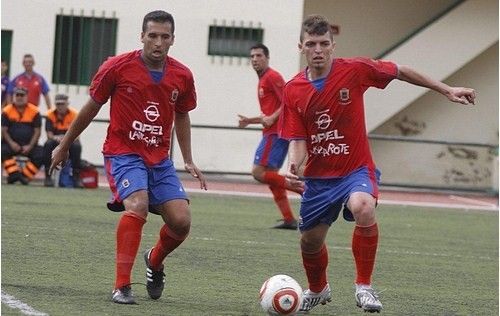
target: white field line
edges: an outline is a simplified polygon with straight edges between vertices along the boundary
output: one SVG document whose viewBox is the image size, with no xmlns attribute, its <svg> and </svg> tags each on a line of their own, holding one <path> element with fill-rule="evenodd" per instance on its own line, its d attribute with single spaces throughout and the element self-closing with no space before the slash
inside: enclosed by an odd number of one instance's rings
<svg viewBox="0 0 500 316">
<path fill-rule="evenodd" d="M 477 201 L 477 205 L 466 204 L 446 203 L 424 202 L 419 202 L 399 200 L 389 200 L 379 199 L 377 203 L 384 205 L 395 205 L 418 206 L 424 207 L 447 208 L 455 208 L 475 210 L 479 210 L 498 211 L 498 206 L 493 204 L 481 201 Z M 268 193 L 245 192 L 239 191 L 213 190 L 209 190 L 193 189 L 187 188 L 186 192 L 201 193 L 224 195 L 242 196 L 251 197 L 265 197 L 272 198 L 272 194 Z M 295 194 L 290 194 L 287 196 L 291 199 L 300 199 L 300 196 Z"/>
<path fill-rule="evenodd" d="M 477 204 L 486 206 L 497 207 L 498 209 L 498 205 L 496 205 L 496 204 L 483 201 L 476 199 L 469 198 L 452 195 L 449 195 L 450 199 L 467 203 Z"/>
<path fill-rule="evenodd" d="M 382 205 L 394 205 L 413 206 L 439 208 L 455 208 L 472 210 L 499 211 L 499 206 L 495 204 L 473 199 L 459 197 L 455 196 L 454 200 L 471 203 L 480 204 L 476 205 L 457 203 L 452 203 L 422 202 L 399 200 L 389 200 L 379 199 L 378 203 Z M 272 194 L 270 193 L 249 192 L 221 190 L 204 190 L 200 189 L 186 188 L 186 192 L 231 196 L 257 197 L 266 198 L 272 198 Z M 296 194 L 288 194 L 289 199 L 293 199 L 295 200 L 300 199 L 300 196 Z M 108 187 L 108 184 L 101 182 L 98 186 Z"/>
<path fill-rule="evenodd" d="M 14 309 L 18 309 L 21 313 L 25 315 L 40 316 L 48 316 L 48 314 L 38 311 L 33 308 L 25 303 L 6 293 L 2 291 L 1 294 L 1 302 L 9 307 Z"/>
</svg>

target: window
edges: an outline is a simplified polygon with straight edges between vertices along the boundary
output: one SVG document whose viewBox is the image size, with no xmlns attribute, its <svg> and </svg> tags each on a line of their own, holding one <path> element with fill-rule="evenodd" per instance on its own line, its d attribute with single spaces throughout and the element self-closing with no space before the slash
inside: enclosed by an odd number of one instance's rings
<svg viewBox="0 0 500 316">
<path fill-rule="evenodd" d="M 11 52 L 12 40 L 13 32 L 10 30 L 1 30 L 1 57 L 9 66 L 7 73 L 8 74 L 9 74 L 10 68 Z"/>
<path fill-rule="evenodd" d="M 248 57 L 250 48 L 257 43 L 261 43 L 263 40 L 263 36 L 264 30 L 261 28 L 239 27 L 217 26 L 212 25 L 209 29 L 209 40 L 208 55 L 215 56 L 225 56 Z"/>
<path fill-rule="evenodd" d="M 109 56 L 114 56 L 116 52 L 116 37 L 118 20 L 114 18 L 94 17 L 87 17 L 61 14 L 56 16 L 56 31 L 54 53 L 53 74 L 52 83 L 82 85 L 89 85 L 93 76 L 102 62 Z"/>
</svg>

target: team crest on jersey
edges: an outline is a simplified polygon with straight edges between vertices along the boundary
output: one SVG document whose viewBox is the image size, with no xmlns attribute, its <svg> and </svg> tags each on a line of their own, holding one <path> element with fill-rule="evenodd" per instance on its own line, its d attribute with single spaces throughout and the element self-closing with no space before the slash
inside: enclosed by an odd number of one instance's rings
<svg viewBox="0 0 500 316">
<path fill-rule="evenodd" d="M 339 96 L 340 104 L 345 105 L 351 104 L 350 93 L 349 89 L 345 88 L 341 88 L 339 92 Z"/>
<path fill-rule="evenodd" d="M 260 86 L 258 91 L 259 97 L 263 97 L 264 95 L 264 89 L 261 87 Z"/>
<path fill-rule="evenodd" d="M 171 96 L 169 102 L 170 104 L 174 105 L 177 99 L 179 94 L 179 90 L 178 89 L 174 89 L 171 94 Z"/>
</svg>

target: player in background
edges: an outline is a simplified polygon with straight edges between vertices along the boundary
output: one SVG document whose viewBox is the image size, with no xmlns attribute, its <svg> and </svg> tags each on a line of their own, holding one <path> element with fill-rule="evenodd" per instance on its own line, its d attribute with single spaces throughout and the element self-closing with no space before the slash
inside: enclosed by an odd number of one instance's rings
<svg viewBox="0 0 500 316">
<path fill-rule="evenodd" d="M 110 123 L 103 147 L 104 161 L 112 196 L 107 208 L 113 211 L 124 211 L 118 223 L 116 231 L 116 277 L 112 298 L 113 302 L 123 304 L 136 304 L 131 288 L 131 272 L 140 244 L 142 232 L 149 210 L 159 214 L 165 223 L 159 231 L 159 238 L 155 246 L 144 253 L 147 270 L 147 292 L 153 300 L 161 297 L 164 286 L 163 260 L 186 239 L 190 230 L 191 216 L 186 194 L 169 157 L 172 124 L 174 124 L 178 142 L 183 157 L 185 169 L 200 182 L 200 187 L 206 190 L 206 182 L 202 173 L 193 162 L 191 150 L 190 111 L 196 107 L 196 95 L 193 76 L 188 68 L 167 54 L 174 41 L 175 24 L 172 15 L 164 11 L 154 11 L 145 15 L 140 36 L 144 48 L 110 58 L 101 65 L 90 86 L 90 98 L 84 106 L 52 155 L 51 171 L 68 159 L 68 150 L 77 137 L 82 133 L 110 97 Z"/>
<path fill-rule="evenodd" d="M 263 135 L 261 140 L 255 153 L 252 174 L 257 181 L 267 184 L 273 195 L 274 200 L 282 215 L 281 223 L 278 224 L 273 228 L 297 230 L 297 221 L 293 214 L 287 195 L 286 190 L 291 190 L 300 194 L 304 191 L 302 187 L 293 187 L 287 184 L 286 178 L 278 173 L 284 162 L 288 149 L 288 141 L 278 137 L 277 133 L 278 119 L 281 112 L 281 105 L 284 80 L 280 73 L 269 67 L 269 50 L 264 44 L 257 44 L 250 48 L 250 56 L 253 67 L 259 77 L 257 93 L 261 112 L 260 116 L 252 117 L 248 117 L 238 114 L 239 120 L 239 127 L 244 128 L 251 124 L 258 124 L 263 126 Z"/>
<path fill-rule="evenodd" d="M 369 87 L 384 88 L 395 79 L 431 89 L 442 94 L 451 101 L 462 104 L 474 104 L 476 94 L 473 89 L 449 86 L 420 73 L 409 67 L 388 61 L 359 58 L 332 58 L 335 44 L 328 20 L 320 15 L 306 17 L 302 25 L 299 47 L 307 62 L 307 67 L 285 85 L 283 99 L 283 110 L 280 129 L 281 136 L 290 139 L 288 177 L 290 181 L 300 182 L 296 168 L 308 157 L 304 173 L 305 189 L 301 203 L 299 227 L 301 234 L 300 244 L 304 267 L 309 287 L 303 294 L 302 312 L 307 312 L 320 303 L 324 304 L 331 300 L 331 290 L 327 279 L 328 252 L 325 239 L 330 226 L 342 212 L 346 220 L 355 222 L 352 240 L 352 250 L 356 269 L 355 288 L 355 301 L 364 311 L 379 312 L 383 307 L 371 284 L 371 279 L 376 257 L 379 233 L 375 212 L 377 202 L 379 173 L 372 159 L 365 124 L 363 94 Z"/>
</svg>

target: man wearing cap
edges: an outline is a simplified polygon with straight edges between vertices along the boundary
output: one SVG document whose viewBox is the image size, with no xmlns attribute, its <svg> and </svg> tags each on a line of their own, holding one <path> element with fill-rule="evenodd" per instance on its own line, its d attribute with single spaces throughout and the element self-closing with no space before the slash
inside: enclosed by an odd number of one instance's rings
<svg viewBox="0 0 500 316">
<path fill-rule="evenodd" d="M 55 97 L 55 109 L 51 109 L 47 112 L 47 116 L 45 128 L 47 135 L 47 140 L 44 146 L 44 153 L 45 175 L 44 185 L 50 187 L 54 186 L 54 182 L 49 173 L 49 169 L 53 150 L 60 142 L 78 113 L 74 108 L 69 107 L 68 96 L 64 94 L 57 94 Z M 81 159 L 81 154 L 82 148 L 79 139 L 76 139 L 70 147 L 69 153 L 73 174 L 73 179 L 74 187 L 81 188 L 83 187 L 80 179 Z"/>
<path fill-rule="evenodd" d="M 1 119 L 2 131 L 1 154 L 1 159 L 8 176 L 7 183 L 11 184 L 19 181 L 26 186 L 29 182 L 38 171 L 43 161 L 43 148 L 37 144 L 41 133 L 41 118 L 38 107 L 28 102 L 28 92 L 26 88 L 22 87 L 16 87 L 13 91 L 13 102 L 3 108 Z M 20 155 L 28 158 L 22 170 L 17 162 L 15 157 Z"/>
</svg>

